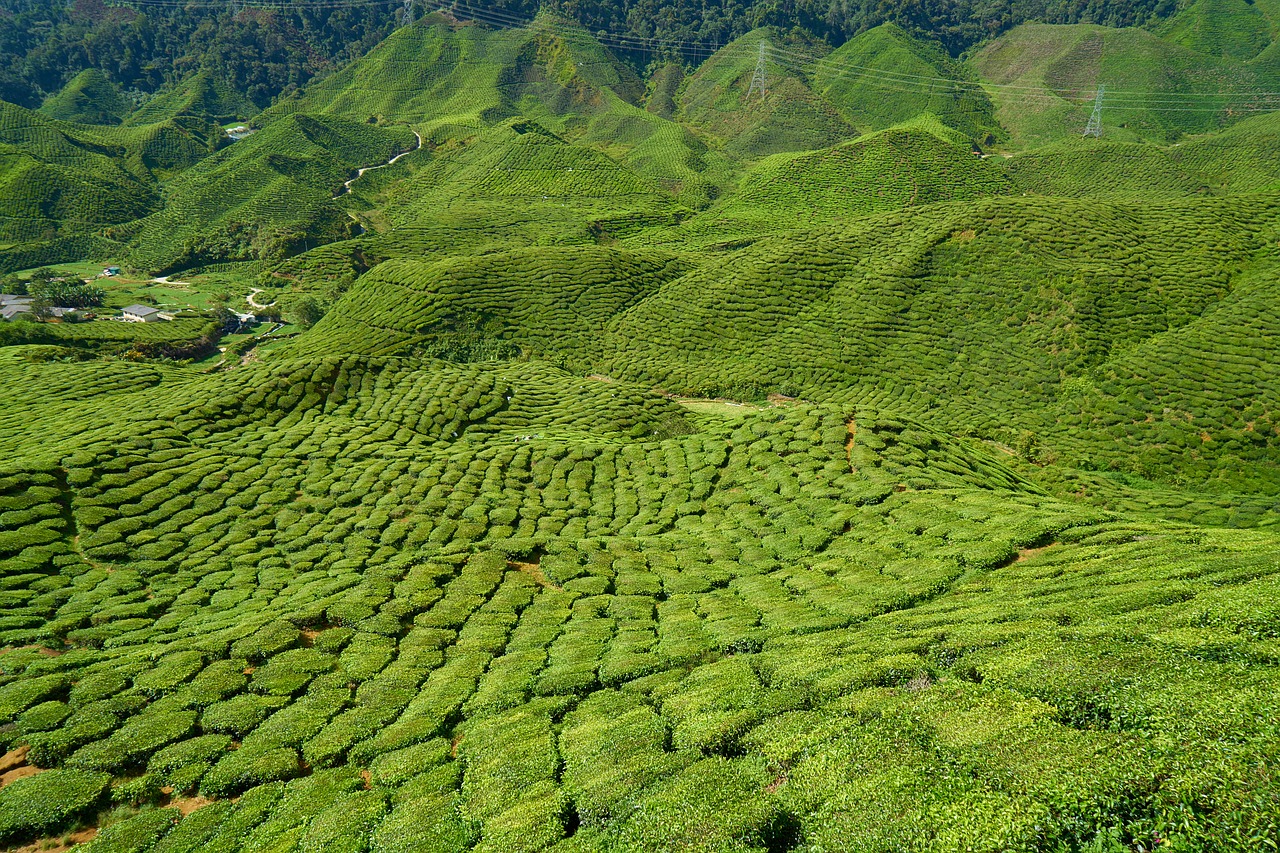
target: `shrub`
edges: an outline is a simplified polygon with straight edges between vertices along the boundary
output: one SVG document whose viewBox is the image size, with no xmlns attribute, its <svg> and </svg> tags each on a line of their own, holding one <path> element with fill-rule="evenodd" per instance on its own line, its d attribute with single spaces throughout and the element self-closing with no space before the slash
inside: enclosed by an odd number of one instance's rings
<svg viewBox="0 0 1280 853">
<path fill-rule="evenodd" d="M 68 766 L 95 770 L 118 771 L 132 766 L 159 748 L 182 738 L 194 727 L 197 714 L 193 711 L 170 711 L 168 712 L 144 713 L 131 718 L 107 739 L 81 747 L 67 761 Z"/>
<path fill-rule="evenodd" d="M 386 753 L 373 760 L 370 766 L 371 778 L 376 784 L 391 787 L 397 786 L 428 768 L 444 763 L 450 758 L 450 742 L 442 737 Z"/>
<path fill-rule="evenodd" d="M 473 832 L 460 815 L 457 794 L 440 794 L 399 803 L 372 834 L 370 842 L 370 853 L 462 853 L 470 849 L 475 839 Z"/>
<path fill-rule="evenodd" d="M 205 796 L 216 797 L 230 796 L 252 787 L 270 782 L 287 780 L 296 777 L 301 771 L 298 755 L 294 749 L 284 747 L 261 749 L 242 747 L 219 760 L 203 777 L 200 790 Z"/>
<path fill-rule="evenodd" d="M 50 833 L 66 827 L 75 820 L 91 812 L 101 801 L 109 786 L 111 777 L 107 774 L 78 770 L 51 770 L 37 775 L 21 778 L 0 789 L 0 841 L 8 843 Z"/>
<path fill-rule="evenodd" d="M 243 694 L 214 704 L 205 709 L 201 715 L 201 727 L 206 731 L 226 734 L 236 737 L 244 737 L 274 711 L 284 706 L 288 701 L 286 697 Z"/>
<path fill-rule="evenodd" d="M 343 798 L 314 817 L 299 843 L 299 849 L 305 853 L 329 853 L 362 853 L 369 849 L 369 835 L 387 812 L 386 796 L 378 790 L 361 791 Z"/>
</svg>

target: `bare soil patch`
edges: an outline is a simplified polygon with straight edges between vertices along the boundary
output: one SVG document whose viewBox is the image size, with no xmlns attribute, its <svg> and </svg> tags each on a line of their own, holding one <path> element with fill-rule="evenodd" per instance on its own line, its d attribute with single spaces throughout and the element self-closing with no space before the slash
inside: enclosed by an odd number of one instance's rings
<svg viewBox="0 0 1280 853">
<path fill-rule="evenodd" d="M 542 587 L 557 591 L 563 591 L 563 588 L 551 582 L 545 575 L 540 567 L 540 561 L 530 562 L 526 562 L 515 560 L 508 560 L 507 564 L 509 568 L 526 574 Z"/>
<path fill-rule="evenodd" d="M 4 787 L 18 779 L 35 775 L 43 771 L 43 768 L 35 767 L 27 762 L 28 747 L 24 745 L 10 751 L 0 758 L 0 787 Z"/>
</svg>

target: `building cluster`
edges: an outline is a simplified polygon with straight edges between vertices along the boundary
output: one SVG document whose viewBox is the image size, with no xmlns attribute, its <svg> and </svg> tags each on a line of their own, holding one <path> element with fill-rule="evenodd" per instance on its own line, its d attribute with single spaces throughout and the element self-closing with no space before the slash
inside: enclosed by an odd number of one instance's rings
<svg viewBox="0 0 1280 853">
<path fill-rule="evenodd" d="M 34 318 L 36 314 L 36 298 L 25 294 L 0 294 L 0 321 L 11 321 L 25 316 Z M 152 306 L 135 304 L 124 308 L 119 317 L 103 318 L 131 322 L 148 323 L 175 319 L 175 312 L 162 310 Z M 60 319 L 78 309 L 59 306 L 52 306 L 45 309 L 44 313 L 47 318 Z M 116 266 L 107 266 L 96 278 L 113 277 L 120 275 L 120 268 Z"/>
</svg>

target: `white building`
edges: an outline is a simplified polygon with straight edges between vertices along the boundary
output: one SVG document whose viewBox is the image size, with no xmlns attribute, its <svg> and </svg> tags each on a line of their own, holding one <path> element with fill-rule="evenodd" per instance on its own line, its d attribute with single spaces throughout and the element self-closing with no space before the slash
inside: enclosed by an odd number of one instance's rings
<svg viewBox="0 0 1280 853">
<path fill-rule="evenodd" d="M 122 319 L 129 322 L 141 322 L 145 323 L 162 321 L 169 318 L 163 315 L 160 309 L 154 307 L 135 304 L 124 308 L 122 314 Z"/>
</svg>

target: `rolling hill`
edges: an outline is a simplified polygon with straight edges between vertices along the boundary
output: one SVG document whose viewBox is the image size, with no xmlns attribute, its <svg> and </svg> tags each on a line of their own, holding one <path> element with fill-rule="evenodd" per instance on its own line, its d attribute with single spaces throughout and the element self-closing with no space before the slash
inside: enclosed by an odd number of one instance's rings
<svg viewBox="0 0 1280 853">
<path fill-rule="evenodd" d="M 1110 134 L 1120 140 L 1144 139 L 1161 143 L 1174 142 L 1179 136 L 1216 130 L 1260 108 L 1272 108 L 1277 81 L 1274 63 L 1247 64 L 1217 55 L 1202 53 L 1139 28 L 1113 30 L 1087 25 L 1062 26 L 1025 23 L 976 51 L 970 62 L 981 79 L 989 83 L 997 117 L 1020 147 L 1034 146 L 1082 132 L 1100 84 L 1110 93 L 1104 100 L 1104 123 Z"/>
<path fill-rule="evenodd" d="M 860 34 L 821 59 L 813 61 L 812 68 L 817 88 L 850 122 L 865 132 L 879 130 L 911 120 L 922 114 L 931 114 L 972 141 L 988 144 L 1005 135 L 994 114 L 994 107 L 967 67 L 949 57 L 939 46 L 924 43 L 892 24 L 885 24 Z"/>
<path fill-rule="evenodd" d="M 792 51 L 822 51 L 822 46 L 809 40 L 762 28 L 733 41 L 705 61 L 683 84 L 679 100 L 681 120 L 715 138 L 734 159 L 753 160 L 769 154 L 826 147 L 858 134 L 834 106 L 817 93 L 804 71 L 790 69 Z M 763 92 L 751 92 L 752 80 L 762 49 L 765 57 L 766 86 Z"/>
<path fill-rule="evenodd" d="M 333 199 L 341 192 L 343 180 L 360 166 L 378 163 L 414 146 L 413 135 L 404 128 L 382 128 L 330 117 L 291 116 L 274 123 L 186 171 L 167 184 L 165 205 L 161 210 L 120 230 L 119 236 L 129 242 L 129 259 L 138 267 L 159 272 L 187 268 L 202 263 L 278 257 L 358 231 L 349 214 Z"/>
<path fill-rule="evenodd" d="M 143 73 L 126 67 L 76 75 L 36 111 L 0 102 L 0 271 L 15 288 L 88 274 L 113 261 L 102 314 L 133 302 L 190 306 L 180 319 L 138 324 L 70 315 L 0 323 L 0 847 L 108 853 L 821 853 L 1155 853 L 1255 853 L 1275 847 L 1280 811 L 1280 207 L 1274 70 L 1277 0 L 1198 0 L 1180 5 L 1099 3 L 1089 7 L 843 6 L 570 7 L 520 23 L 512 7 L 411 13 L 375 45 L 381 7 L 140 12 L 74 3 L 94 50 L 108 17 L 121 44 L 170 43 L 181 15 L 212 15 L 200 37 L 224 50 L 150 62 L 162 80 L 136 110 L 113 81 Z M 292 40 L 261 67 L 244 66 L 242 48 L 287 33 Z M 1105 84 L 1102 138 L 1080 138 L 1096 86 Z M 263 109 L 263 82 L 287 70 L 299 80 Z M 12 55 L 11 35 L 27 13 L 0 16 L 0 56 Z M 251 124 L 235 142 L 213 120 Z"/>
</svg>

